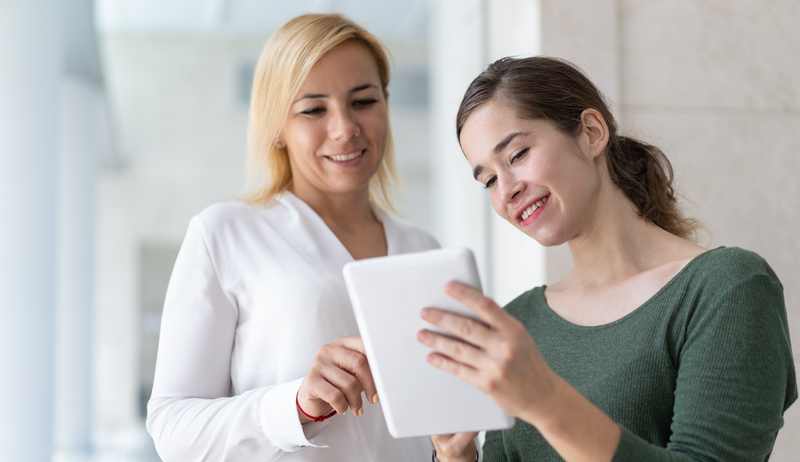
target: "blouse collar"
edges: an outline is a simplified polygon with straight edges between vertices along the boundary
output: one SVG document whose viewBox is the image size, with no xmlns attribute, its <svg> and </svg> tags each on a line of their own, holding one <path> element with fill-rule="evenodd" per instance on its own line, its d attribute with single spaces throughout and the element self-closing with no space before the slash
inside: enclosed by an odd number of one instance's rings
<svg viewBox="0 0 800 462">
<path fill-rule="evenodd" d="M 309 205 L 290 191 L 286 190 L 279 196 L 278 201 L 282 204 L 297 211 L 301 216 L 303 220 L 313 226 L 315 232 L 311 233 L 318 239 L 318 245 L 328 247 L 325 253 L 332 252 L 334 258 L 343 262 L 343 264 L 354 260 L 349 252 L 324 221 Z M 370 202 L 375 217 L 382 223 L 387 247 L 387 255 L 393 255 L 397 253 L 399 234 L 397 226 L 387 212 Z"/>
</svg>

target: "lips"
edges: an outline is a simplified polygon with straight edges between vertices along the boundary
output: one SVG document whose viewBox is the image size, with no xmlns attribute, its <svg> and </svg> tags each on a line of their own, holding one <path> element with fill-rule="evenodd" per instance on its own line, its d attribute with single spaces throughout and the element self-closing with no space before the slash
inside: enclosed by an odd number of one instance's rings
<svg viewBox="0 0 800 462">
<path fill-rule="evenodd" d="M 536 200 L 525 208 L 522 212 L 517 215 L 517 221 L 523 222 L 536 212 L 539 208 L 545 204 L 549 198 L 549 195 Z"/>
<path fill-rule="evenodd" d="M 338 155 L 324 156 L 336 162 L 347 162 L 355 159 L 363 155 L 364 149 L 347 154 Z"/>
</svg>

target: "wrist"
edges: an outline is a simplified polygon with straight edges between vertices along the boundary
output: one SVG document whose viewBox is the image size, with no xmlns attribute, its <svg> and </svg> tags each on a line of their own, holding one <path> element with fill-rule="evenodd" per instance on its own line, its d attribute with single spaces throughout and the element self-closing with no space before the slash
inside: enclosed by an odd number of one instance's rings
<svg viewBox="0 0 800 462">
<path fill-rule="evenodd" d="M 302 413 L 301 413 L 299 407 L 297 410 L 298 417 L 301 424 L 302 425 L 304 425 L 308 423 L 313 421 L 313 420 L 307 417 Z"/>
<path fill-rule="evenodd" d="M 320 416 L 316 416 L 308 414 L 301 406 L 299 400 L 299 392 L 296 396 L 296 407 L 298 415 L 301 425 L 305 425 L 305 424 L 313 421 L 317 422 L 321 422 L 332 417 L 338 413 L 334 410 L 326 414 L 321 414 Z"/>
<path fill-rule="evenodd" d="M 543 429 L 557 427 L 561 424 L 560 419 L 562 416 L 562 408 L 565 402 L 569 400 L 569 391 L 575 391 L 569 383 L 548 368 L 546 375 L 548 378 L 544 387 L 540 386 L 537 391 L 528 395 L 532 397 L 528 402 L 528 406 L 520 410 L 519 414 L 515 417 L 530 424 L 535 427 L 541 432 Z"/>
<path fill-rule="evenodd" d="M 565 381 L 561 379 L 547 400 L 536 410 L 536 417 L 528 422 L 535 427 L 554 449 L 566 460 L 611 460 L 620 441 L 621 429 L 611 418 L 579 392 Z"/>
</svg>

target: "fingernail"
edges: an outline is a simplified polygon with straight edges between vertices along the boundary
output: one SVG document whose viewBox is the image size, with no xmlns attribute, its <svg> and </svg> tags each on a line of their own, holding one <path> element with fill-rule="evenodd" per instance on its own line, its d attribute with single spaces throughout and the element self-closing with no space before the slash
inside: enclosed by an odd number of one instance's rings
<svg viewBox="0 0 800 462">
<path fill-rule="evenodd" d="M 347 413 L 347 408 L 345 411 L 340 414 L 342 415 L 346 415 Z"/>
<path fill-rule="evenodd" d="M 362 416 L 364 413 L 363 405 L 357 412 L 357 416 Z"/>
<path fill-rule="evenodd" d="M 372 398 L 372 403 L 375 404 L 379 402 L 378 394 L 376 392 Z"/>
</svg>

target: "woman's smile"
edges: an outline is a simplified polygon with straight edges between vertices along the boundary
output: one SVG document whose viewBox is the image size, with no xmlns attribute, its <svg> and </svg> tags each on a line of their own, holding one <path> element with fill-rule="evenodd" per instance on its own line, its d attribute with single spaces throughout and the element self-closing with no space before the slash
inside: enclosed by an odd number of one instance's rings
<svg viewBox="0 0 800 462">
<path fill-rule="evenodd" d="M 544 211 L 544 207 L 550 195 L 547 195 L 531 202 L 529 205 L 515 215 L 516 219 L 520 222 L 523 227 L 530 224 Z"/>
<path fill-rule="evenodd" d="M 329 155 L 323 156 L 330 160 L 336 165 L 342 167 L 349 167 L 357 165 L 360 161 L 364 153 L 365 149 L 359 150 L 344 154 Z"/>
</svg>

